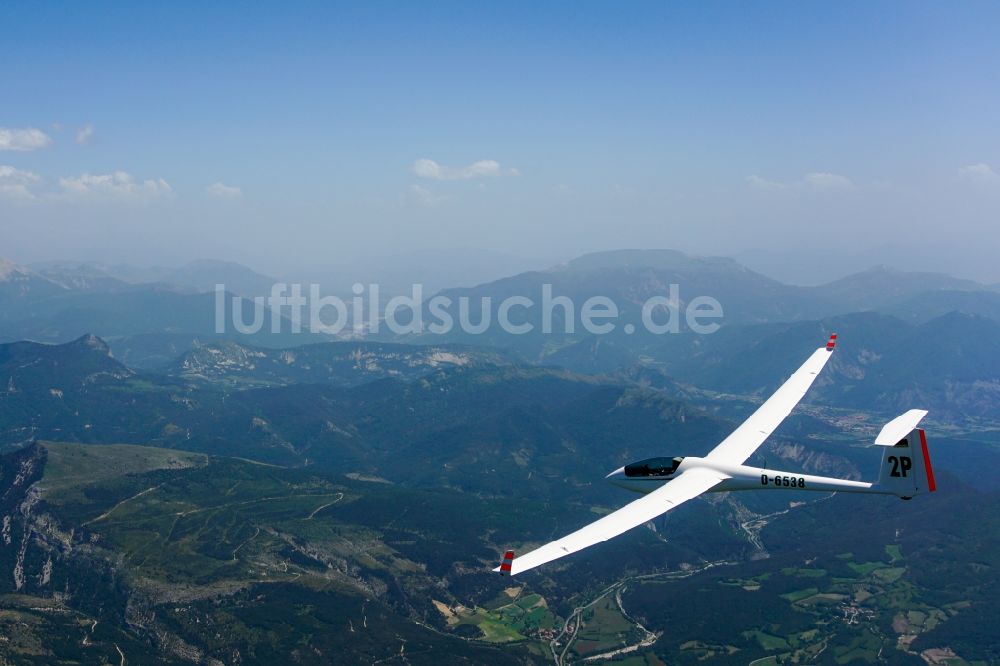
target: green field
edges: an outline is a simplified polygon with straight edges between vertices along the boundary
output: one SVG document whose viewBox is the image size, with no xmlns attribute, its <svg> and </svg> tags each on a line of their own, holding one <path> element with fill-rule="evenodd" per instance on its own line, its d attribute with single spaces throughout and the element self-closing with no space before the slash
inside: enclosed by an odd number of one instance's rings
<svg viewBox="0 0 1000 666">
<path fill-rule="evenodd" d="M 801 568 L 788 567 L 781 570 L 783 575 L 804 578 L 821 578 L 826 576 L 827 572 L 825 569 Z"/>
<path fill-rule="evenodd" d="M 819 592 L 819 589 L 815 587 L 810 587 L 781 595 L 782 598 L 790 602 L 794 603 L 813 596 Z"/>
<path fill-rule="evenodd" d="M 523 588 L 509 588 L 507 592 L 502 593 L 484 607 L 466 608 L 462 607 L 452 609 L 439 602 L 434 602 L 438 609 L 445 617 L 449 625 L 455 627 L 466 625 L 477 627 L 482 633 L 481 639 L 491 643 L 505 643 L 528 640 L 537 636 L 540 630 L 551 630 L 560 625 L 559 618 L 550 611 L 545 600 L 541 595 L 532 593 L 522 595 Z"/>
<path fill-rule="evenodd" d="M 623 647 L 636 639 L 633 625 L 622 614 L 612 594 L 608 594 L 582 614 L 582 625 L 573 644 L 573 651 L 580 657 L 603 652 Z"/>
<path fill-rule="evenodd" d="M 207 464 L 208 458 L 204 455 L 172 450 L 121 444 L 97 446 L 43 442 L 48 454 L 45 472 L 40 488 L 51 502 L 60 499 L 70 499 L 64 494 L 72 488 L 78 488 L 125 475 L 138 474 L 161 469 L 183 469 Z"/>
</svg>

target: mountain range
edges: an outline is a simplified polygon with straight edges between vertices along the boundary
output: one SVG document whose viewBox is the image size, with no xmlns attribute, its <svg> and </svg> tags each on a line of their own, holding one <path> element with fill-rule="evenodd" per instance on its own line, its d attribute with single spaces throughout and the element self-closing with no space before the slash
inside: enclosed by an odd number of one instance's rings
<svg viewBox="0 0 1000 666">
<path fill-rule="evenodd" d="M 451 299 L 450 313 L 457 321 L 459 299 L 468 298 L 471 322 L 481 321 L 484 298 L 496 309 L 496 304 L 511 296 L 527 296 L 536 302 L 513 323 L 531 323 L 534 329 L 526 334 L 507 334 L 497 322 L 495 311 L 485 332 L 471 335 L 457 328 L 444 338 L 451 341 L 470 341 L 511 348 L 530 360 L 558 363 L 565 348 L 594 336 L 582 330 L 579 320 L 583 302 L 594 296 L 608 296 L 616 305 L 619 312 L 614 332 L 601 336 L 618 347 L 644 354 L 646 347 L 667 336 L 648 333 L 642 319 L 642 306 L 649 298 L 669 295 L 671 285 L 677 285 L 680 312 L 696 297 L 709 296 L 721 305 L 723 316 L 715 321 L 724 327 L 811 320 L 864 311 L 885 312 L 916 323 L 956 310 L 995 319 L 1000 295 L 993 287 L 942 275 L 902 272 L 880 267 L 817 287 L 801 287 L 783 284 L 725 258 L 694 257 L 670 250 L 606 252 L 588 255 L 546 271 L 529 272 L 471 288 L 444 290 L 440 295 Z M 576 308 L 572 315 L 576 323 L 572 332 L 567 332 L 565 308 L 551 307 L 554 333 L 543 333 L 542 285 L 551 285 L 551 298 L 568 297 Z M 658 324 L 666 321 L 665 313 L 653 317 Z M 636 330 L 634 336 L 625 330 L 629 324 Z"/>
</svg>

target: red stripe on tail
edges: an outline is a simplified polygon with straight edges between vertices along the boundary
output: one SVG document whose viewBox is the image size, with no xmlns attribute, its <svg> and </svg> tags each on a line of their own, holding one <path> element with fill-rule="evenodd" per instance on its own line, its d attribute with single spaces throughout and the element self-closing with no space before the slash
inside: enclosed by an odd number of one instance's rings
<svg viewBox="0 0 1000 666">
<path fill-rule="evenodd" d="M 921 445 L 923 460 L 926 472 L 929 492 L 936 492 L 936 484 L 930 458 L 925 432 L 923 429 L 918 429 Z"/>
</svg>

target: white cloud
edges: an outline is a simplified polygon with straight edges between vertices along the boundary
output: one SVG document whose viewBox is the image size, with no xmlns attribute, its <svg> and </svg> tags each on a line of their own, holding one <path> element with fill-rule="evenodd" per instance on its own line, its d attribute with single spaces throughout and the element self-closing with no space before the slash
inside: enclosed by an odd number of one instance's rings
<svg viewBox="0 0 1000 666">
<path fill-rule="evenodd" d="M 206 192 L 216 197 L 232 199 L 241 197 L 243 193 L 240 187 L 226 185 L 221 182 L 217 182 L 210 185 L 205 188 Z"/>
<path fill-rule="evenodd" d="M 448 199 L 444 196 L 436 195 L 427 189 L 419 185 L 414 184 L 409 187 L 409 192 L 413 200 L 418 204 L 424 206 L 434 206 Z"/>
<path fill-rule="evenodd" d="M 846 189 L 852 189 L 856 186 L 850 179 L 844 176 L 827 172 L 812 172 L 806 174 L 803 179 L 803 183 L 808 186 L 817 189 L 829 190 Z"/>
<path fill-rule="evenodd" d="M 0 128 L 0 151 L 18 151 L 23 152 L 36 150 L 47 146 L 53 141 L 50 137 L 42 131 L 35 128 Z"/>
<path fill-rule="evenodd" d="M 637 196 L 639 192 L 635 187 L 622 185 L 617 183 L 611 185 L 611 194 L 614 196 L 626 199 L 633 198 Z"/>
<path fill-rule="evenodd" d="M 855 185 L 848 177 L 828 172 L 809 172 L 796 181 L 784 182 L 768 180 L 757 175 L 748 176 L 746 180 L 749 186 L 758 190 L 771 191 L 792 190 L 790 189 L 820 191 L 851 190 L 856 189 Z"/>
<path fill-rule="evenodd" d="M 92 125 L 88 124 L 78 129 L 75 135 L 75 140 L 77 144 L 84 145 L 89 143 L 93 139 L 94 133 L 94 129 Z"/>
<path fill-rule="evenodd" d="M 465 180 L 478 178 L 502 176 L 503 172 L 499 163 L 494 160 L 481 160 L 462 167 L 454 168 L 445 167 L 432 160 L 424 158 L 416 160 L 412 167 L 414 174 L 422 178 L 436 180 Z M 506 172 L 510 175 L 520 175 L 516 169 L 512 169 Z"/>
<path fill-rule="evenodd" d="M 42 180 L 39 176 L 31 172 L 20 170 L 11 166 L 0 165 L 0 197 L 25 200 L 36 198 L 31 188 Z"/>
<path fill-rule="evenodd" d="M 148 199 L 171 194 L 173 188 L 163 179 L 150 179 L 143 181 L 137 181 L 128 173 L 121 171 L 117 171 L 109 174 L 86 174 L 76 177 L 59 179 L 59 183 L 66 195 L 77 197 L 100 198 L 124 200 L 133 200 Z"/>
<path fill-rule="evenodd" d="M 961 167 L 957 173 L 961 179 L 966 181 L 978 183 L 995 184 L 1000 183 L 1000 174 L 994 171 L 991 166 L 985 163 L 980 163 Z"/>
<path fill-rule="evenodd" d="M 781 182 L 771 181 L 756 175 L 751 175 L 746 178 L 747 183 L 754 189 L 767 190 L 778 190 L 783 189 L 787 186 Z"/>
</svg>

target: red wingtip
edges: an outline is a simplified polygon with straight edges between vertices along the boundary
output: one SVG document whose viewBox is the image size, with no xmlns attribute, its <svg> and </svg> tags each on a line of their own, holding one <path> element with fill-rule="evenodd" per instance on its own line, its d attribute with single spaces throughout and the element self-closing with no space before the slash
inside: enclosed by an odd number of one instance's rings
<svg viewBox="0 0 1000 666">
<path fill-rule="evenodd" d="M 837 334 L 832 334 L 829 339 L 827 343 L 826 348 L 828 351 L 832 351 L 836 346 Z"/>
<path fill-rule="evenodd" d="M 512 567 L 512 563 L 514 556 L 514 550 L 509 550 L 504 553 L 503 561 L 500 566 L 501 573 L 510 573 Z"/>
</svg>

